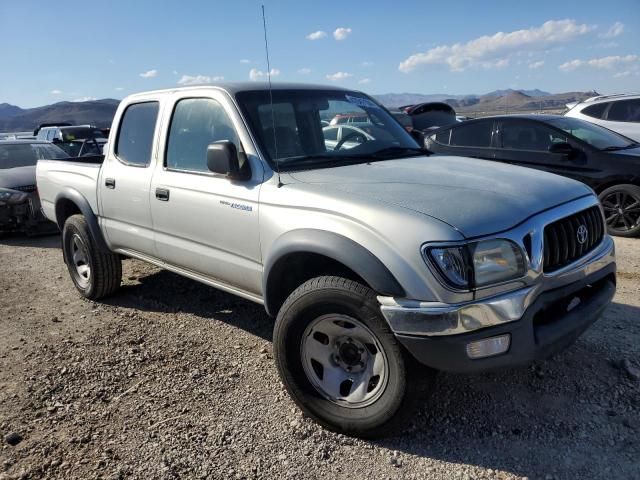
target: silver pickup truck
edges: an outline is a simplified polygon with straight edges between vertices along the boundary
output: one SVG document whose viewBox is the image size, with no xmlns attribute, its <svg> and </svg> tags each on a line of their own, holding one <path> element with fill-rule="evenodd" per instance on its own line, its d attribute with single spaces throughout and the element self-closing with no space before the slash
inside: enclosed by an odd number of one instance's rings
<svg viewBox="0 0 640 480">
<path fill-rule="evenodd" d="M 411 409 L 431 388 L 434 371 L 477 372 L 531 363 L 565 348 L 594 322 L 613 298 L 616 282 L 614 244 L 605 231 L 601 208 L 593 191 L 581 183 L 543 172 L 473 159 L 430 155 L 379 103 L 361 92 L 329 87 L 281 84 L 271 90 L 257 83 L 179 88 L 132 95 L 123 100 L 116 113 L 104 157 L 38 161 L 37 182 L 44 213 L 62 229 L 63 254 L 73 282 L 82 295 L 93 300 L 115 293 L 121 282 L 121 258 L 140 259 L 260 304 L 275 318 L 274 355 L 282 381 L 299 407 L 323 426 L 348 434 L 371 437 L 388 434 L 413 413 Z M 330 120 L 347 116 L 359 120 L 344 125 Z"/>
</svg>

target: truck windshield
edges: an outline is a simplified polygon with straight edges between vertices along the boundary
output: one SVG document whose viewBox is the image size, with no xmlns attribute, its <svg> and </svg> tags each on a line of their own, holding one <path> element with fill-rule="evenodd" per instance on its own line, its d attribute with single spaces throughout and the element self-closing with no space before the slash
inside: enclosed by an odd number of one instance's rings
<svg viewBox="0 0 640 480">
<path fill-rule="evenodd" d="M 277 89 L 272 91 L 273 107 L 268 90 L 238 92 L 236 98 L 240 107 L 270 163 L 283 170 L 341 165 L 421 155 L 425 152 L 399 123 L 375 101 L 361 93 L 339 90 L 308 90 L 304 89 L 290 90 Z"/>
</svg>

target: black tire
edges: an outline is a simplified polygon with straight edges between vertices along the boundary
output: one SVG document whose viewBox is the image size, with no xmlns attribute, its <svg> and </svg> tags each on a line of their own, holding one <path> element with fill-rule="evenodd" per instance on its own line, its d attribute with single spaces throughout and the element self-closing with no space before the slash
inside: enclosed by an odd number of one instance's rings
<svg viewBox="0 0 640 480">
<path fill-rule="evenodd" d="M 420 371 L 420 379 L 416 374 L 419 368 L 414 359 L 405 352 L 389 328 L 380 311 L 375 292 L 361 284 L 341 277 L 323 276 L 307 281 L 293 292 L 287 299 L 277 315 L 274 334 L 274 355 L 280 376 L 290 395 L 303 412 L 328 429 L 345 434 L 365 438 L 373 438 L 390 435 L 400 430 L 412 413 L 421 393 L 428 393 L 432 386 L 435 372 L 425 367 Z M 327 314 L 346 315 L 360 322 L 372 332 L 384 352 L 388 365 L 388 378 L 382 392 L 373 403 L 357 408 L 344 407 L 327 398 L 310 382 L 303 365 L 302 341 L 305 330 L 313 321 Z"/>
<path fill-rule="evenodd" d="M 607 228 L 610 235 L 625 237 L 635 237 L 640 236 L 640 187 L 632 184 L 621 184 L 607 188 L 599 194 L 599 198 L 603 206 L 607 220 Z"/>
<path fill-rule="evenodd" d="M 62 235 L 62 244 L 65 263 L 66 263 L 72 280 L 80 294 L 86 298 L 96 300 L 112 294 L 120 287 L 122 274 L 121 260 L 119 255 L 102 251 L 98 248 L 83 215 L 78 214 L 69 217 L 64 224 Z M 85 277 L 79 273 L 74 260 L 74 253 L 78 251 L 78 245 L 82 246 L 83 259 L 79 264 L 89 266 L 89 275 Z"/>
</svg>

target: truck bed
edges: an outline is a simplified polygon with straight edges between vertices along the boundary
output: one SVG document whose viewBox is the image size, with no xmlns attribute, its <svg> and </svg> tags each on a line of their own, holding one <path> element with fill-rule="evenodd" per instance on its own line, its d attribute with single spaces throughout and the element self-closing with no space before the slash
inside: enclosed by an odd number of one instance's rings
<svg viewBox="0 0 640 480">
<path fill-rule="evenodd" d="M 36 169 L 36 179 L 43 212 L 48 219 L 56 221 L 55 208 L 55 201 L 58 194 L 65 189 L 73 189 L 80 193 L 89 203 L 94 212 L 98 212 L 97 199 L 97 185 L 100 169 L 105 156 L 94 156 L 75 157 L 61 160 L 39 160 Z"/>
</svg>

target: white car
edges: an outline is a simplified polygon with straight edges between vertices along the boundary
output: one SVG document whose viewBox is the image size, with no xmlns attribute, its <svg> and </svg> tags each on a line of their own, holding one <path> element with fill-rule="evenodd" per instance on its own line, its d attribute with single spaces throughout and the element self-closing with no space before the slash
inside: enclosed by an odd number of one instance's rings
<svg viewBox="0 0 640 480">
<path fill-rule="evenodd" d="M 599 96 L 590 98 L 582 102 L 567 104 L 568 110 L 564 115 L 585 120 L 600 125 L 625 136 L 637 142 L 640 142 L 640 94 L 621 94 L 619 95 Z"/>
</svg>

